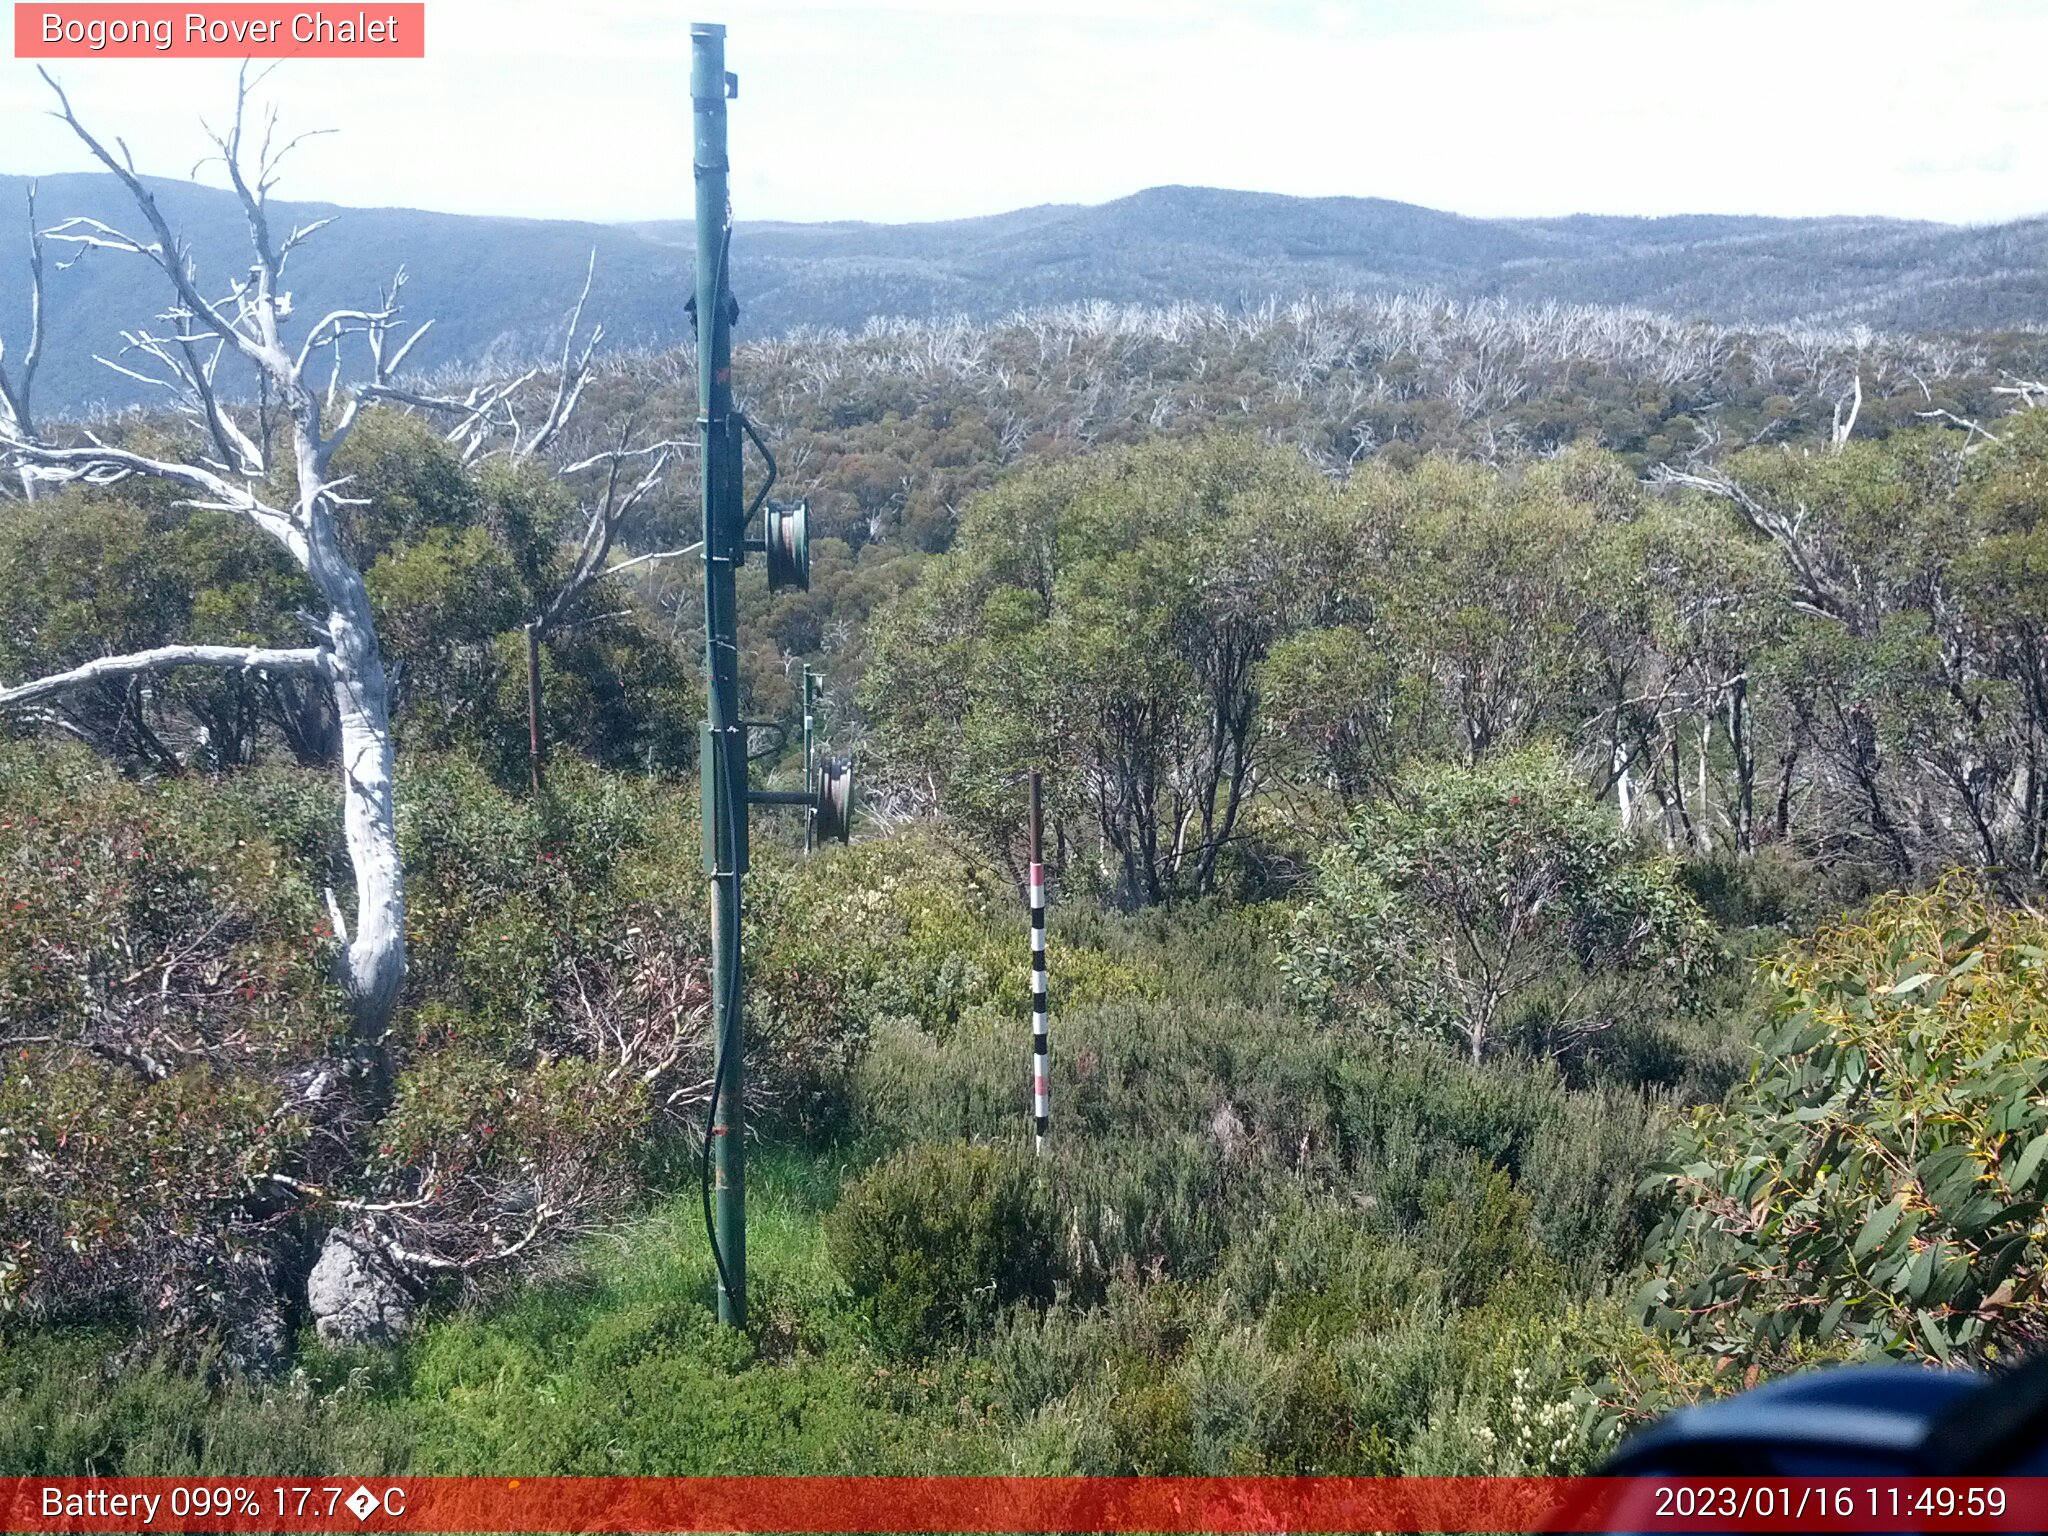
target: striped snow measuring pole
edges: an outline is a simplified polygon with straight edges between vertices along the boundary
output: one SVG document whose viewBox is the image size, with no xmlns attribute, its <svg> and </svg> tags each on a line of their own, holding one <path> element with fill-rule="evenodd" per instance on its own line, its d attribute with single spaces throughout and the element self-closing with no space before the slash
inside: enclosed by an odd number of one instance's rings
<svg viewBox="0 0 2048 1536">
<path fill-rule="evenodd" d="M 1047 981 L 1045 880 L 1042 859 L 1042 828 L 1040 772 L 1034 769 L 1029 773 L 1029 885 L 1033 1043 L 1032 1066 L 1032 1108 L 1035 1152 L 1044 1154 L 1049 1115 L 1049 1031 Z"/>
</svg>

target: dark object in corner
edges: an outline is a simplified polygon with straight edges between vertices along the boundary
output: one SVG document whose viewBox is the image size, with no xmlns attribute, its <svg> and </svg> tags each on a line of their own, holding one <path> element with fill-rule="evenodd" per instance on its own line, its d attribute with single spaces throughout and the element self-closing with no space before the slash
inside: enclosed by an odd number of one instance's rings
<svg viewBox="0 0 2048 1536">
<path fill-rule="evenodd" d="M 1600 1471 L 1602 1478 L 1892 1478 L 2038 1477 L 2048 1474 L 2048 1354 L 1996 1377 L 1902 1365 L 1842 1367 L 1779 1380 L 1741 1394 L 1677 1411 L 1631 1436 Z M 1607 1530 L 1652 1529 L 1657 1523 L 1635 1492 L 1602 1512 Z"/>
</svg>

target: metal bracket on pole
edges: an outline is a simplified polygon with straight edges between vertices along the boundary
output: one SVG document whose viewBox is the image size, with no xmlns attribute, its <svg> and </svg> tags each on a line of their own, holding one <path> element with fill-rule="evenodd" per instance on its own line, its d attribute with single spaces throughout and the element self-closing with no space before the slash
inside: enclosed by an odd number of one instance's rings
<svg viewBox="0 0 2048 1536">
<path fill-rule="evenodd" d="M 804 788 L 807 797 L 814 795 L 816 784 L 814 766 L 814 711 L 818 675 L 805 665 L 803 672 L 802 728 L 803 735 Z M 805 815 L 804 847 L 807 854 L 815 850 L 817 813 L 814 805 Z"/>
</svg>

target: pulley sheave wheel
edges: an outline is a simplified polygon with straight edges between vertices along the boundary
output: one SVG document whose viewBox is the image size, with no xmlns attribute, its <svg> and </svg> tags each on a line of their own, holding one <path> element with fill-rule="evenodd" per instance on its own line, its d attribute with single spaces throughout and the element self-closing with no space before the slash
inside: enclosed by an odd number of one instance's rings
<svg viewBox="0 0 2048 1536">
<path fill-rule="evenodd" d="M 852 816 L 852 766 L 850 762 L 826 758 L 820 767 L 814 805 L 817 840 L 835 839 L 844 844 L 849 842 Z"/>
<path fill-rule="evenodd" d="M 766 503 L 763 512 L 763 534 L 769 591 L 808 590 L 810 570 L 807 502 L 800 500 L 792 504 Z"/>
</svg>

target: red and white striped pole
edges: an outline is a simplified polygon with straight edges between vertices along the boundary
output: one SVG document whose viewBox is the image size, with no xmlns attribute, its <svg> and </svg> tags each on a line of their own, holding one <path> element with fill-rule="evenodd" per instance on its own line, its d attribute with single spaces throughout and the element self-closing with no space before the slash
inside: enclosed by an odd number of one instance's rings
<svg viewBox="0 0 2048 1536">
<path fill-rule="evenodd" d="M 1029 775 L 1029 886 L 1033 1044 L 1032 1065 L 1032 1109 L 1035 1153 L 1044 1154 L 1049 1116 L 1049 1028 L 1047 978 L 1045 881 L 1042 860 L 1041 772 L 1033 768 Z"/>
</svg>

